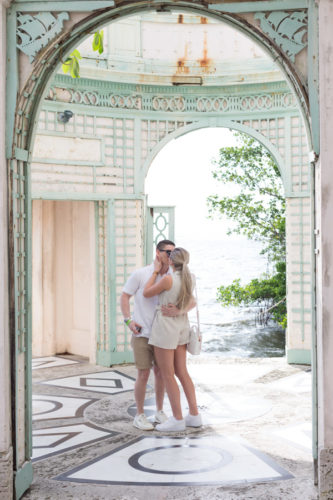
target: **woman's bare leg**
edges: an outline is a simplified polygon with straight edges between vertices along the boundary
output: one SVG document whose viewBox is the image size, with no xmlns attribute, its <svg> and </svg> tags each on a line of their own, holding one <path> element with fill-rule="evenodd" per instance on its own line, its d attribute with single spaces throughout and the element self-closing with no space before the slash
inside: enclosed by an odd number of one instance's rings
<svg viewBox="0 0 333 500">
<path fill-rule="evenodd" d="M 187 370 L 186 361 L 186 345 L 181 345 L 176 348 L 174 359 L 174 367 L 176 375 L 180 381 L 185 393 L 188 402 L 189 408 L 189 413 L 194 416 L 198 414 L 198 410 L 196 398 L 195 388 L 192 380 Z"/>
<path fill-rule="evenodd" d="M 175 377 L 174 363 L 175 351 L 171 349 L 164 349 L 154 346 L 154 351 L 155 357 L 157 364 L 160 369 L 165 385 L 166 392 L 167 392 L 174 417 L 178 420 L 183 419 L 181 408 L 180 397 L 180 392 Z"/>
</svg>

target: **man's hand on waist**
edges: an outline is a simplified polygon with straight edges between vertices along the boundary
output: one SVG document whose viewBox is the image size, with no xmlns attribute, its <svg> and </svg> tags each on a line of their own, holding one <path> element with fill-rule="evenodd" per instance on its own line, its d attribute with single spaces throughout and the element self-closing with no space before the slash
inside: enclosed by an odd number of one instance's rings
<svg viewBox="0 0 333 500">
<path fill-rule="evenodd" d="M 162 305 L 161 307 L 161 311 L 163 316 L 172 317 L 176 317 L 180 315 L 181 315 L 181 311 L 173 304 L 169 304 L 167 305 Z"/>
</svg>

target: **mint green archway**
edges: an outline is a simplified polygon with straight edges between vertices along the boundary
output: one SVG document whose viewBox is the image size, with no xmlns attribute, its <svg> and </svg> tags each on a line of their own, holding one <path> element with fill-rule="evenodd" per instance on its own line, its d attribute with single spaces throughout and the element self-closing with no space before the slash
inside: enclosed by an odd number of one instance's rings
<svg viewBox="0 0 333 500">
<path fill-rule="evenodd" d="M 304 248 L 312 246 L 311 221 L 313 210 L 312 192 L 313 188 L 311 165 L 302 163 L 309 150 L 318 153 L 318 114 L 316 80 L 316 68 L 312 63 L 316 50 L 316 13 L 314 1 L 290 1 L 285 12 L 286 1 L 213 3 L 197 2 L 130 2 L 118 7 L 109 0 L 59 2 L 55 1 L 38 2 L 22 0 L 13 4 L 8 11 L 8 22 L 7 155 L 8 160 L 11 210 L 10 254 L 11 288 L 11 333 L 14 340 L 13 349 L 14 418 L 13 422 L 15 447 L 16 497 L 20 497 L 30 484 L 32 476 L 31 458 L 31 200 L 35 195 L 30 173 L 33 168 L 32 147 L 38 128 L 38 120 L 44 105 L 60 109 L 65 103 L 47 102 L 48 87 L 62 59 L 94 29 L 125 16 L 152 10 L 162 12 L 169 9 L 194 13 L 219 20 L 229 24 L 252 38 L 279 64 L 296 98 L 292 112 L 283 114 L 290 127 L 287 137 L 292 137 L 293 131 L 299 140 L 305 140 L 297 154 L 293 156 L 291 142 L 282 155 L 281 150 L 282 144 L 268 147 L 277 160 L 284 177 L 286 193 L 290 198 L 290 215 L 306 221 L 297 237 L 300 258 L 294 260 L 299 269 L 297 276 L 303 276 L 299 287 L 307 287 L 301 297 L 307 297 L 307 303 L 295 308 L 298 324 L 305 325 L 313 332 L 313 265 L 304 258 Z M 117 196 L 95 192 L 91 198 L 96 204 L 96 218 L 100 217 L 108 234 L 114 234 L 117 212 L 121 219 L 133 222 L 133 211 L 137 232 L 142 226 L 142 215 L 145 210 L 143 187 L 144 175 L 150 160 L 162 145 L 160 135 L 156 142 L 147 131 L 145 156 L 134 167 L 134 183 L 126 183 L 126 188 Z M 34 16 L 37 11 L 55 15 L 54 38 L 49 34 L 39 42 L 35 53 L 24 52 L 24 47 L 16 46 L 16 31 L 22 21 L 22 14 Z M 270 16 L 279 11 L 290 21 L 294 11 L 303 19 L 307 28 L 309 43 L 295 43 L 293 30 L 283 33 L 282 40 L 269 22 Z M 264 121 L 255 120 L 255 110 L 245 113 L 236 109 L 235 115 L 228 118 L 233 128 L 247 130 L 268 146 L 268 128 L 264 129 Z M 103 364 L 119 362 L 125 349 L 117 351 L 118 342 L 113 343 L 114 357 L 110 356 L 110 342 L 101 350 L 100 359 Z M 180 117 L 173 111 L 174 129 L 184 134 L 189 121 L 196 122 L 186 107 L 187 119 L 182 112 Z M 116 279 L 116 247 L 107 247 L 109 261 L 114 267 L 107 272 L 111 282 Z M 113 315 L 105 333 L 106 342 L 114 341 L 118 318 Z M 140 109 L 140 119 L 156 127 L 155 109 L 147 109 L 148 119 Z M 116 303 L 116 288 L 112 285 L 109 289 L 111 305 Z M 190 89 L 181 88 L 177 95 L 190 96 Z M 219 120 L 221 107 L 211 119 L 211 124 Z M 53 186 L 47 196 L 58 199 Z M 161 111 L 158 116 L 160 121 L 168 121 Z M 133 119 L 133 127 L 139 127 L 138 120 Z M 117 120 L 117 109 L 113 109 L 113 118 Z M 142 87 L 142 94 L 149 94 L 148 89 Z M 292 166 L 291 159 L 298 157 L 297 162 Z M 303 51 L 302 61 L 297 55 Z M 67 19 L 68 23 L 63 27 L 62 23 Z M 26 76 L 23 83 L 23 67 Z M 203 123 L 191 126 L 203 127 Z M 70 86 L 70 80 L 63 84 Z M 282 118 L 274 117 L 275 122 Z M 99 241 L 106 242 L 103 236 Z M 254 125 L 250 120 L 259 122 Z M 139 158 L 136 151 L 134 158 Z M 294 231 L 291 224 L 290 233 Z"/>
</svg>

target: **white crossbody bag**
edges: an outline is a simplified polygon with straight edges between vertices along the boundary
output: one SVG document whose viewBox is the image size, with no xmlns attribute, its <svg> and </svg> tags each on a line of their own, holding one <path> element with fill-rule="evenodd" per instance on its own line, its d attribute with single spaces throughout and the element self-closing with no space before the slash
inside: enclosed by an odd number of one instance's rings
<svg viewBox="0 0 333 500">
<path fill-rule="evenodd" d="M 197 318 L 197 324 L 190 327 L 190 334 L 189 341 L 187 345 L 187 350 L 190 354 L 195 355 L 199 355 L 201 351 L 202 343 L 202 336 L 200 331 L 199 312 L 198 305 L 197 290 L 195 285 L 196 312 Z"/>
</svg>

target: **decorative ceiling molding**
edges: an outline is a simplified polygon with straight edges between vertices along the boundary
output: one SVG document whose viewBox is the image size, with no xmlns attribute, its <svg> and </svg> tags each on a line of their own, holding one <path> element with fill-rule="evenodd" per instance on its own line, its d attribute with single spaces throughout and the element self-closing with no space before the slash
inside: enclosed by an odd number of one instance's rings
<svg viewBox="0 0 333 500">
<path fill-rule="evenodd" d="M 33 61 L 37 53 L 44 47 L 62 31 L 64 21 L 69 19 L 69 14 L 66 12 L 60 12 L 56 18 L 51 12 L 41 12 L 35 15 L 26 14 L 22 13 L 18 13 L 17 18 L 18 23 L 17 32 L 20 42 L 16 44 L 20 50 L 29 56 L 30 63 Z"/>
<path fill-rule="evenodd" d="M 293 63 L 295 60 L 295 56 L 307 46 L 308 16 L 306 10 L 291 12 L 279 11 L 267 13 L 260 12 L 255 14 L 254 18 L 259 20 L 262 31 L 268 35 L 281 49 L 290 59 Z"/>
</svg>

